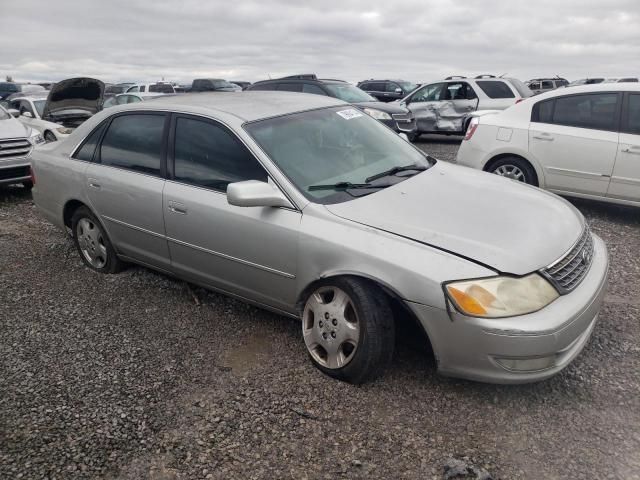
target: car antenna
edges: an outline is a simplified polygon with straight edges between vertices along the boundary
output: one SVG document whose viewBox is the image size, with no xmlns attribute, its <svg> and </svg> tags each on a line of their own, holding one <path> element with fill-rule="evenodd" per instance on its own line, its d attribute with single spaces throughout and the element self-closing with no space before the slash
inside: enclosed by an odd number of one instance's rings
<svg viewBox="0 0 640 480">
<path fill-rule="evenodd" d="M 508 72 L 506 72 L 504 73 L 499 76 L 499 78 L 503 78 L 506 74 L 507 75 Z"/>
</svg>

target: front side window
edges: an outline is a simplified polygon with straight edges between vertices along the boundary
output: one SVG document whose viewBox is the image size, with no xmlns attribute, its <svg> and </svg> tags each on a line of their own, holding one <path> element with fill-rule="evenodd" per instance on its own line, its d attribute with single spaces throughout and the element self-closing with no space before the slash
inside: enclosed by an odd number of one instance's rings
<svg viewBox="0 0 640 480">
<path fill-rule="evenodd" d="M 250 123 L 245 128 L 271 159 L 308 199 L 317 203 L 326 204 L 343 202 L 363 194 L 373 194 L 381 188 L 386 188 L 430 167 L 433 162 L 421 152 L 378 121 L 350 106 L 340 106 L 287 115 Z M 405 176 L 387 175 L 383 173 L 397 167 L 410 167 Z M 364 189 L 350 189 L 349 184 L 359 184 Z"/>
<path fill-rule="evenodd" d="M 480 89 L 490 98 L 494 99 L 515 98 L 515 95 L 506 83 L 501 81 L 494 80 L 488 81 L 478 81 L 476 82 Z"/>
<path fill-rule="evenodd" d="M 305 93 L 309 93 L 313 94 L 324 95 L 326 96 L 326 94 L 321 88 L 316 85 L 310 84 L 303 84 L 302 92 Z"/>
<path fill-rule="evenodd" d="M 229 183 L 248 180 L 254 180 L 267 181 L 267 173 L 241 142 L 236 137 L 223 127 L 207 121 L 179 116 L 176 120 L 174 162 L 174 178 L 179 181 L 216 190 L 225 191 Z"/>
<path fill-rule="evenodd" d="M 44 107 L 46 103 L 46 100 L 42 99 L 44 100 L 35 100 L 34 99 L 33 104 L 38 114 L 38 117 L 42 117 L 44 111 Z"/>
<path fill-rule="evenodd" d="M 593 129 L 608 130 L 615 130 L 618 95 L 615 93 L 605 93 L 602 94 L 574 95 L 556 98 L 555 103 L 552 123 L 562 125 Z"/>
<path fill-rule="evenodd" d="M 553 82 L 551 81 L 543 81 L 542 84 L 542 89 L 553 89 L 554 87 Z"/>
<path fill-rule="evenodd" d="M 448 84 L 444 94 L 443 100 L 468 100 L 476 98 L 475 93 L 469 85 L 465 82 L 453 82 Z"/>
<path fill-rule="evenodd" d="M 438 101 L 442 100 L 442 91 L 445 84 L 443 83 L 438 83 L 436 84 L 426 85 L 412 95 L 411 102 L 417 102 Z"/>
<path fill-rule="evenodd" d="M 628 98 L 628 105 L 626 119 L 626 126 L 625 130 L 629 133 L 636 134 L 640 134 L 640 94 L 630 94 Z"/>
<path fill-rule="evenodd" d="M 107 165 L 152 175 L 160 175 L 165 115 L 161 114 L 129 114 L 115 117 L 112 121 L 105 135 L 100 148 L 100 160 L 103 165 Z"/>
<path fill-rule="evenodd" d="M 298 92 L 302 92 L 302 86 L 301 84 L 291 83 L 283 83 L 278 86 L 277 90 L 280 91 Z"/>
<path fill-rule="evenodd" d="M 384 83 L 378 82 L 373 82 L 368 84 L 368 88 L 367 89 L 368 91 L 372 91 L 381 92 L 385 90 L 384 85 Z"/>
<path fill-rule="evenodd" d="M 132 92 L 139 92 L 140 90 L 141 89 L 137 86 L 136 86 L 129 88 L 127 91 L 127 93 Z"/>
</svg>

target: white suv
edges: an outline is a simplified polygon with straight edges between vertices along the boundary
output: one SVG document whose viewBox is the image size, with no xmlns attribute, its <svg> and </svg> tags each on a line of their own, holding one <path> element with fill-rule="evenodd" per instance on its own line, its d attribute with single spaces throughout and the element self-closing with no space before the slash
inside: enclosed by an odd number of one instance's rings
<svg viewBox="0 0 640 480">
<path fill-rule="evenodd" d="M 534 97 L 500 113 L 473 119 L 457 155 L 457 163 L 501 175 L 565 195 L 595 199 L 615 203 L 640 206 L 640 85 L 632 83 L 588 85 L 556 90 Z"/>
<path fill-rule="evenodd" d="M 458 77 L 448 77 L 444 80 L 439 82 L 426 84 L 415 90 L 399 102 L 410 110 L 416 119 L 417 129 L 411 140 L 415 140 L 420 134 L 427 133 L 454 134 L 464 134 L 470 120 L 470 114 L 478 110 L 503 110 L 525 98 L 532 96 L 531 90 L 522 82 L 516 79 L 506 78 L 500 78 L 490 75 L 482 75 L 474 78 Z"/>
</svg>

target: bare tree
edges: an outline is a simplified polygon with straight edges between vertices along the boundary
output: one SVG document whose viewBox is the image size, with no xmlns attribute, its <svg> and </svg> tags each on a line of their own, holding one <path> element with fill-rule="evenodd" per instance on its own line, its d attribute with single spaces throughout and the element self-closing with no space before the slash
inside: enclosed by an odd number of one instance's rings
<svg viewBox="0 0 640 480">
<path fill-rule="evenodd" d="M 6 82 L 13 82 L 13 79 L 11 75 L 6 75 Z"/>
</svg>

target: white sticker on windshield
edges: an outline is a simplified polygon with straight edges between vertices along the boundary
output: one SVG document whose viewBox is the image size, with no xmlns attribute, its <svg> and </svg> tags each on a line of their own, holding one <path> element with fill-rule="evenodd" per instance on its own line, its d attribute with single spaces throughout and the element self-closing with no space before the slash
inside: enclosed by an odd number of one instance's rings
<svg viewBox="0 0 640 480">
<path fill-rule="evenodd" d="M 349 120 L 355 118 L 360 117 L 364 114 L 355 109 L 349 109 L 335 112 L 343 118 Z"/>
</svg>

